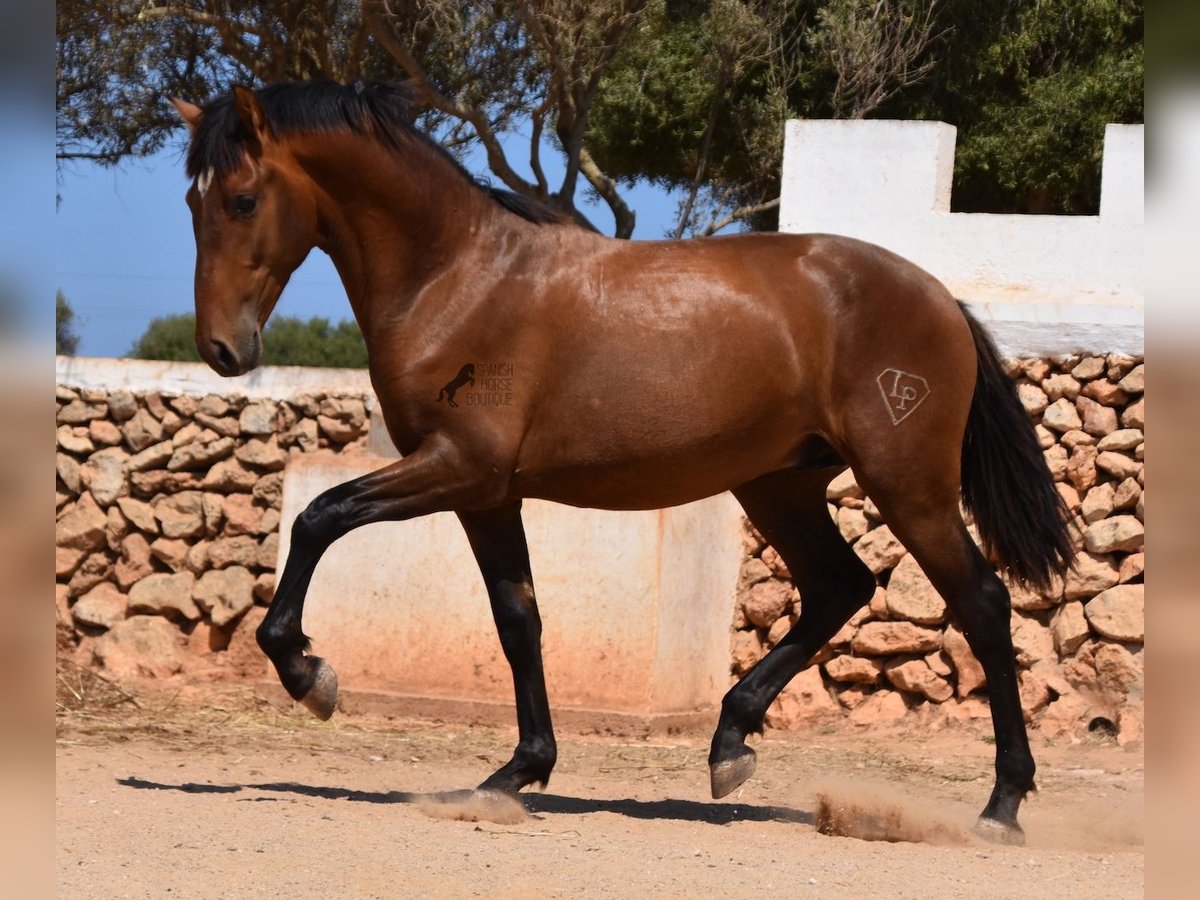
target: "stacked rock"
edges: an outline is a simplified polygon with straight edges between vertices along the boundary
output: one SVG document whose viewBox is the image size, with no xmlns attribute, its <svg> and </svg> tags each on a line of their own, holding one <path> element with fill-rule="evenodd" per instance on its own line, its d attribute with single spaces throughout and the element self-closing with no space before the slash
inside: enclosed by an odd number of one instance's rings
<svg viewBox="0 0 1200 900">
<path fill-rule="evenodd" d="M 1089 729 L 1113 730 L 1122 744 L 1142 739 L 1144 666 L 1144 361 L 1111 355 L 1013 361 L 1009 366 L 1021 401 L 1031 417 L 1049 469 L 1073 518 L 1072 536 L 1079 554 L 1075 569 L 1043 595 L 1010 585 L 1013 607 L 1011 629 L 1017 660 L 1022 702 L 1027 718 L 1047 733 L 1078 735 Z M 827 487 L 829 510 L 843 536 L 878 578 L 876 594 L 785 690 L 768 713 L 767 725 L 787 729 L 836 713 L 859 725 L 911 717 L 930 722 L 987 717 L 985 679 L 961 632 L 948 620 L 945 605 L 917 564 L 883 522 L 878 510 L 847 470 Z M 781 639 L 798 618 L 802 602 L 782 561 L 747 521 L 744 530 L 744 558 L 733 625 L 732 674 L 739 678 Z"/>
<path fill-rule="evenodd" d="M 56 387 L 56 596 L 59 651 L 74 651 L 80 664 L 101 666 L 117 674 L 165 676 L 181 670 L 189 658 L 185 645 L 202 653 L 225 648 L 252 607 L 270 602 L 274 585 L 284 468 L 290 455 L 317 452 L 362 452 L 369 425 L 366 397 L 306 395 L 286 400 L 249 400 L 240 396 L 190 396 Z"/>
</svg>

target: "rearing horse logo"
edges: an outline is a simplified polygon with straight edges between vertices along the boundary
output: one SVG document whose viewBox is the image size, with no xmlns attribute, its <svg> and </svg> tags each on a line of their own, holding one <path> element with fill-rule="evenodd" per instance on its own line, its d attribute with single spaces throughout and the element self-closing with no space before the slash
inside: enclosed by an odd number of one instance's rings
<svg viewBox="0 0 1200 900">
<path fill-rule="evenodd" d="M 454 399 L 456 391 L 465 385 L 470 386 L 475 386 L 475 363 L 466 363 L 459 371 L 455 377 L 440 390 L 437 399 L 439 403 L 444 396 L 449 406 L 454 407 L 458 406 Z"/>
</svg>

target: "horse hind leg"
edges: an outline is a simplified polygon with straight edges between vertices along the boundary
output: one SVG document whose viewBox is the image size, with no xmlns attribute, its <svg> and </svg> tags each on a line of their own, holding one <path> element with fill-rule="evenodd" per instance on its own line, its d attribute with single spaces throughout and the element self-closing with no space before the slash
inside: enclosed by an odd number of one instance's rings
<svg viewBox="0 0 1200 900">
<path fill-rule="evenodd" d="M 825 491 L 831 472 L 776 472 L 734 491 L 750 519 L 788 565 L 801 596 L 801 617 L 785 637 L 725 695 L 709 756 L 712 796 L 717 799 L 730 793 L 752 776 L 756 763 L 755 752 L 744 743 L 750 732 L 761 732 L 766 711 L 775 698 L 858 609 L 868 602 L 875 589 L 874 576 L 841 537 L 826 508 Z"/>
<path fill-rule="evenodd" d="M 960 516 L 957 501 L 957 466 L 910 468 L 903 473 L 885 468 L 895 462 L 881 459 L 881 466 L 866 465 L 859 473 L 859 482 L 876 503 L 889 527 L 913 556 L 946 603 L 951 617 L 959 626 L 985 673 L 995 736 L 995 788 L 977 823 L 977 832 L 986 839 L 1006 843 L 1023 843 L 1023 832 L 1016 818 L 1021 801 L 1034 787 L 1035 765 L 1028 741 L 1020 699 L 1010 627 L 1011 605 L 1007 588 L 973 542 Z"/>
</svg>

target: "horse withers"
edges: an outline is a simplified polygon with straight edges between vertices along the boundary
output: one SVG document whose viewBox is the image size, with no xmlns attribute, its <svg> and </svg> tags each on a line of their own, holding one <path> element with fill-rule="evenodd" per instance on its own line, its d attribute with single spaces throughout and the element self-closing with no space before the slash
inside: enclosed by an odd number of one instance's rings
<svg viewBox="0 0 1200 900">
<path fill-rule="evenodd" d="M 204 361 L 224 376 L 243 375 L 261 359 L 261 330 L 292 273 L 315 246 L 333 258 L 366 341 L 372 382 L 400 461 L 322 493 L 294 521 L 290 553 L 257 638 L 289 693 L 323 719 L 334 711 L 338 685 L 332 667 L 312 654 L 301 626 L 305 593 L 320 556 L 335 540 L 362 525 L 453 510 L 463 525 L 486 585 L 499 637 L 513 673 L 519 736 L 512 758 L 480 786 L 509 794 L 548 780 L 557 757 L 540 651 L 541 627 L 521 517 L 523 497 L 604 509 L 654 509 L 730 491 L 789 567 L 803 601 L 796 626 L 724 697 L 709 756 L 712 796 L 725 796 L 753 774 L 756 754 L 745 743 L 776 696 L 874 592 L 875 578 L 839 534 L 825 507 L 825 486 L 848 466 L 938 591 L 986 672 L 995 734 L 997 781 L 978 826 L 995 839 L 1020 840 L 1017 811 L 1035 776 L 1015 675 L 1008 589 L 967 533 L 958 501 L 973 515 L 985 548 L 1017 581 L 1042 588 L 1071 564 L 1066 518 L 1029 421 L 984 331 L 930 274 L 876 246 L 839 236 L 756 234 L 685 241 L 629 242 L 600 237 L 539 202 L 477 184 L 444 150 L 410 124 L 411 97 L 404 86 L 315 82 L 234 89 L 203 106 L 173 101 L 192 133 L 187 162 L 196 245 L 196 341 Z M 454 391 L 485 372 L 506 373 L 488 403 L 455 403 Z"/>
</svg>

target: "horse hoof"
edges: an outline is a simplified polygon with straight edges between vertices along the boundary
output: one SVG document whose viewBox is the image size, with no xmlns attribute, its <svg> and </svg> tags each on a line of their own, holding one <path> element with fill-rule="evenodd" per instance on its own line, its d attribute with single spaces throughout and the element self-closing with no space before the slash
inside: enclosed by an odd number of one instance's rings
<svg viewBox="0 0 1200 900">
<path fill-rule="evenodd" d="M 335 710 L 338 692 L 338 681 L 335 671 L 323 660 L 318 660 L 315 680 L 311 689 L 299 702 L 322 721 L 328 721 Z"/>
<path fill-rule="evenodd" d="M 723 798 L 742 785 L 754 772 L 756 768 L 756 755 L 754 749 L 746 748 L 746 752 L 732 759 L 723 761 L 710 765 L 710 777 L 712 797 L 716 799 Z"/>
<path fill-rule="evenodd" d="M 991 818 L 980 817 L 976 822 L 973 830 L 976 835 L 989 843 L 1016 846 L 1023 846 L 1025 842 L 1025 834 L 1018 824 L 1007 824 Z"/>
</svg>

